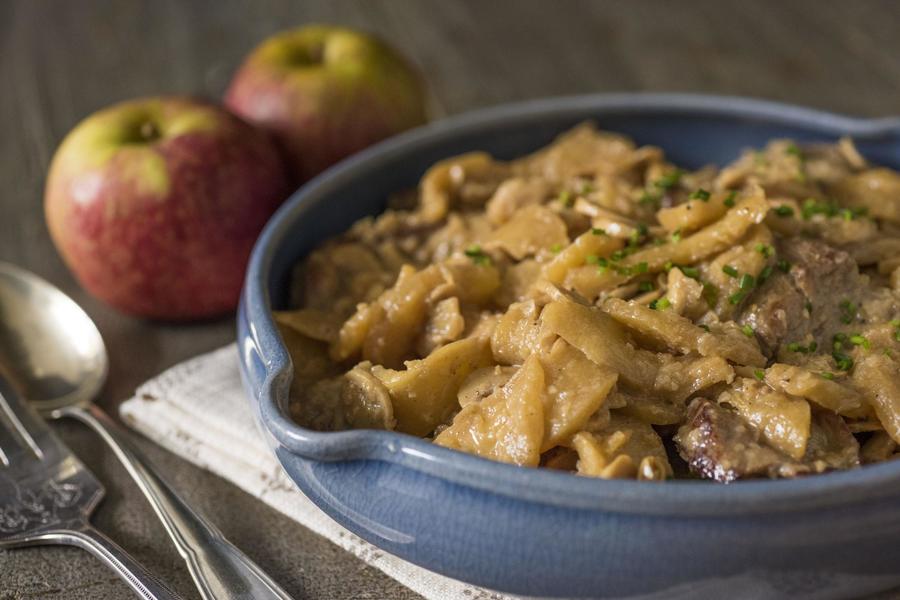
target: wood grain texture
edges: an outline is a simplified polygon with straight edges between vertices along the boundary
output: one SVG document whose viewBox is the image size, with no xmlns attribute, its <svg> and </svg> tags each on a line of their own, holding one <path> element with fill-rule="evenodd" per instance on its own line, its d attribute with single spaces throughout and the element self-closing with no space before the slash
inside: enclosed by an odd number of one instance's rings
<svg viewBox="0 0 900 600">
<path fill-rule="evenodd" d="M 0 258 L 27 267 L 64 288 L 96 319 L 112 353 L 111 377 L 101 402 L 111 412 L 141 381 L 186 358 L 233 339 L 232 319 L 186 326 L 149 323 L 122 317 L 83 294 L 52 248 L 42 216 L 43 179 L 55 147 L 80 118 L 112 102 L 143 95 L 174 93 L 219 97 L 242 56 L 271 32 L 309 22 L 339 23 L 370 30 L 390 41 L 416 61 L 430 81 L 437 116 L 499 103 L 553 95 L 622 90 L 693 91 L 764 97 L 872 117 L 900 113 L 900 5 L 891 1 L 716 1 L 674 2 L 667 0 L 606 2 L 526 0 L 257 1 L 170 0 L 98 1 L 8 0 L 0 3 Z M 378 572 L 219 479 L 188 464 L 140 438 L 137 443 L 183 495 L 298 598 L 412 598 L 416 596 Z M 190 579 L 153 515 L 111 455 L 79 424 L 54 425 L 105 484 L 109 494 L 96 516 L 96 524 L 167 580 L 186 598 L 196 598 Z M 129 597 L 127 589 L 93 559 L 76 549 L 42 548 L 0 553 L 0 599 L 93 599 Z"/>
</svg>

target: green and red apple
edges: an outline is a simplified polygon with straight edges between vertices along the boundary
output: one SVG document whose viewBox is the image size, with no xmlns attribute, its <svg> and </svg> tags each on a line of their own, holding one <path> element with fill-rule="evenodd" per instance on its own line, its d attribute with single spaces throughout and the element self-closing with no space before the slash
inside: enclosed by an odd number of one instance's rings
<svg viewBox="0 0 900 600">
<path fill-rule="evenodd" d="M 45 213 L 51 236 L 67 264 L 87 291 L 122 311 L 143 317 L 177 320 L 209 317 L 226 313 L 236 306 L 249 254 L 259 232 L 289 191 L 284 164 L 272 139 L 218 106 L 194 99 L 158 97 L 124 102 L 98 112 L 81 122 L 63 141 L 53 160 L 45 189 Z"/>
<path fill-rule="evenodd" d="M 233 112 L 270 132 L 280 144 L 288 161 L 295 183 L 302 183 L 337 161 L 378 141 L 426 121 L 426 96 L 422 81 L 415 69 L 393 49 L 370 35 L 339 27 L 316 25 L 283 32 L 266 40 L 249 55 L 232 80 L 225 97 L 225 104 Z"/>
</svg>

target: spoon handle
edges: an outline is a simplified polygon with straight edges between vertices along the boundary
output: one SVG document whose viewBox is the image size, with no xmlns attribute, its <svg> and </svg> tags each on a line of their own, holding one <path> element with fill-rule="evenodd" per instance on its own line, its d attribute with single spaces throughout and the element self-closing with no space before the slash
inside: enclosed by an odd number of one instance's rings
<svg viewBox="0 0 900 600">
<path fill-rule="evenodd" d="M 53 416 L 68 416 L 80 420 L 96 431 L 112 449 L 144 494 L 161 520 L 179 552 L 186 562 L 190 572 L 203 598 L 207 600 L 266 599 L 292 600 L 287 593 L 243 553 L 225 539 L 221 532 L 187 505 L 163 479 L 152 470 L 136 449 L 126 438 L 117 424 L 97 406 L 85 407 L 71 406 L 57 410 Z"/>
</svg>

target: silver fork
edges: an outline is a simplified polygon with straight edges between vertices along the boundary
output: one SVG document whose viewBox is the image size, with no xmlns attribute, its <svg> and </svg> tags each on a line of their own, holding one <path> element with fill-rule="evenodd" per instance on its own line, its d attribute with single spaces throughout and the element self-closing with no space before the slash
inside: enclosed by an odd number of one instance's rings
<svg viewBox="0 0 900 600">
<path fill-rule="evenodd" d="M 111 568 L 142 598 L 149 600 L 179 600 L 178 596 L 111 540 L 90 525 L 89 517 L 104 495 L 104 487 L 57 437 L 32 408 L 23 402 L 10 384 L 0 375 L 0 549 L 45 544 L 61 544 L 78 546 L 92 553 Z"/>
</svg>

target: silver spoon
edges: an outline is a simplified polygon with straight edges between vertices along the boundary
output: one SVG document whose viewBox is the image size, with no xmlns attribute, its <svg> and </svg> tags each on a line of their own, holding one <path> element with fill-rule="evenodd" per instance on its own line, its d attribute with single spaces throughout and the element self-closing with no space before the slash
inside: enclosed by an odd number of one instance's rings
<svg viewBox="0 0 900 600">
<path fill-rule="evenodd" d="M 101 335 L 88 315 L 71 299 L 51 284 L 26 271 L 7 263 L 0 262 L 0 362 L 25 389 L 27 396 L 41 412 L 54 418 L 73 417 L 93 428 L 113 450 L 149 501 L 184 559 L 203 598 L 208 600 L 253 599 L 273 599 L 290 600 L 290 596 L 244 554 L 234 546 L 211 524 L 184 503 L 170 486 L 148 466 L 115 422 L 92 402 L 104 384 L 108 369 L 108 358 Z"/>
</svg>

